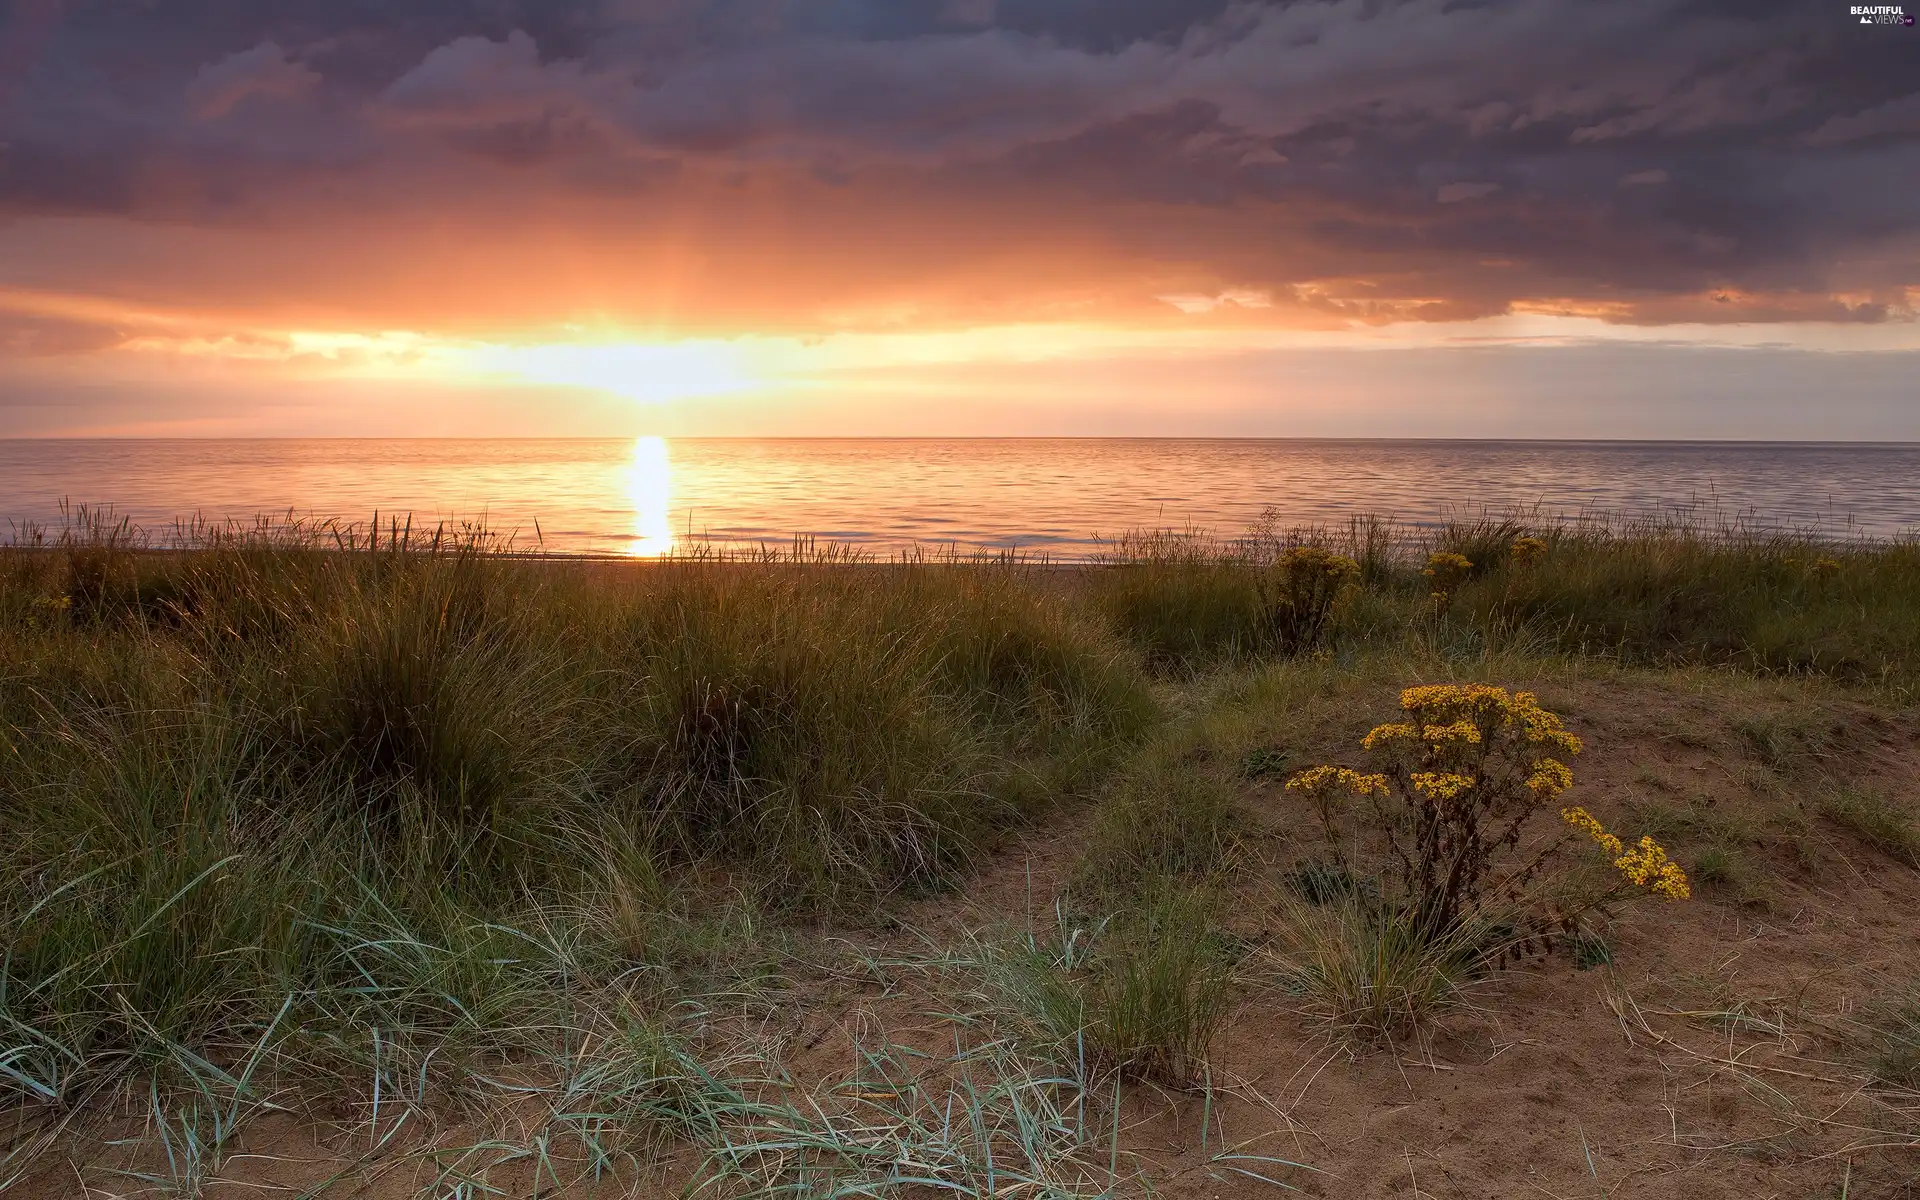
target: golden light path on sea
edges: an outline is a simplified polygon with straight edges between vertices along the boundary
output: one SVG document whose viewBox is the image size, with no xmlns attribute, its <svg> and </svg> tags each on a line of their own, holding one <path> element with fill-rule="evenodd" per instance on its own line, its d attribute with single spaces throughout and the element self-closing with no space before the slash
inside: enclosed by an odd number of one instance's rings
<svg viewBox="0 0 1920 1200">
<path fill-rule="evenodd" d="M 642 436 L 635 439 L 627 470 L 627 495 L 632 507 L 632 536 L 625 551 L 631 557 L 661 557 L 671 553 L 675 544 L 670 521 L 672 494 L 672 463 L 666 439 L 658 436 Z"/>
</svg>

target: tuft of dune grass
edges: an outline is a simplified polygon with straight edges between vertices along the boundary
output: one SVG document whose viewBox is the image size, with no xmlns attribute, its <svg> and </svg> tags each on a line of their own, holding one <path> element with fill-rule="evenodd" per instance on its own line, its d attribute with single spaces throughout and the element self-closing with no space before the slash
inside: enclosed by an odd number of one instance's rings
<svg viewBox="0 0 1920 1200">
<path fill-rule="evenodd" d="M 1817 807 L 1820 814 L 1856 834 L 1871 845 L 1898 861 L 1912 867 L 1920 867 L 1920 823 L 1909 808 L 1884 795 L 1852 788 L 1843 788 L 1826 793 L 1818 799 Z"/>
</svg>

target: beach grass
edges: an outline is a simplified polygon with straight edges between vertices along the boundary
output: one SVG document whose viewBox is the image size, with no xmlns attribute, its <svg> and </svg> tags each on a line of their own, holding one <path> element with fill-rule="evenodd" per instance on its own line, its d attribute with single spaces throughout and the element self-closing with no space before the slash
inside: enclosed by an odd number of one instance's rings
<svg viewBox="0 0 1920 1200">
<path fill-rule="evenodd" d="M 1244 969 L 1219 931 L 1217 889 L 1243 867 L 1241 789 L 1293 759 L 1285 742 L 1222 753 L 1237 705 L 1325 714 L 1334 675 L 1465 669 L 1499 656 L 1815 678 L 1909 702 L 1920 652 L 1920 549 L 1673 525 L 1601 525 L 1465 521 L 1397 544 L 1376 523 L 1221 540 L 1165 534 L 1128 540 L 1101 562 L 1064 566 L 1001 558 L 857 562 L 835 550 L 615 564 L 504 554 L 484 538 L 280 528 L 212 532 L 163 553 L 112 527 L 0 549 L 0 850 L 11 886 L 0 897 L 0 1091 L 23 1122 L 0 1183 L 85 1112 L 147 1106 L 144 1170 L 183 1194 L 215 1168 L 248 1118 L 307 1097 L 379 1097 L 367 1128 L 389 1139 L 435 1104 L 507 1103 L 502 1063 L 562 1102 L 544 1137 L 435 1162 L 436 1173 L 610 1170 L 649 1159 L 648 1138 L 693 1144 L 742 1188 L 883 1177 L 845 1121 L 795 1109 L 791 1080 L 743 1031 L 780 1003 L 809 928 L 880 928 L 897 905 L 953 889 L 1007 840 L 1060 809 L 1087 810 L 1060 902 L 1072 927 L 1101 931 L 1090 946 L 995 951 L 986 997 L 1029 1034 L 1019 1050 L 957 1046 L 944 1053 L 940 1096 L 964 1095 L 986 1131 L 951 1154 L 952 1179 L 991 1193 L 993 1153 L 1025 1145 L 1023 1176 L 1049 1195 L 1098 1193 L 1102 1138 L 1085 1111 L 1109 1079 L 1193 1086 Z M 1279 979 L 1362 1037 L 1393 1036 L 1452 1003 L 1461 971 L 1343 902 L 1318 909 L 1292 904 Z M 1311 645 L 1277 634 L 1275 555 L 1317 545 L 1356 564 Z M 1869 793 L 1830 791 L 1819 812 L 1902 863 L 1914 859 L 1909 815 Z M 1784 774 L 1823 751 L 1817 731 L 1752 724 L 1750 750 Z M 933 1144 L 931 1094 L 876 1084 L 883 1119 Z M 1473 563 L 1442 604 L 1420 566 L 1437 550 Z M 806 1133 L 777 1151 L 738 1136 L 781 1112 Z M 861 1061 L 890 1071 L 911 1055 L 888 1042 Z"/>
</svg>

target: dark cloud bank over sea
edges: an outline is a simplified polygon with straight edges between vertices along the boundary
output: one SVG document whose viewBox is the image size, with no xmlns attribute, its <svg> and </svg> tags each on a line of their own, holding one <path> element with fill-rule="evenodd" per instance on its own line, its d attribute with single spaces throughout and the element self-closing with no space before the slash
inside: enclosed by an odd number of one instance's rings
<svg viewBox="0 0 1920 1200">
<path fill-rule="evenodd" d="M 1182 320 L 1183 296 L 1217 321 L 1311 327 L 1469 319 L 1517 311 L 1591 316 L 1619 326 L 1807 322 L 1839 327 L 1911 322 L 1920 279 L 1920 30 L 1858 24 L 1841 4 L 1748 0 L 1339 0 L 1333 3 L 1228 3 L 1212 0 L 505 0 L 488 3 L 229 0 L 134 5 L 15 0 L 0 38 L 0 286 L 23 292 L 476 335 L 567 320 L 567 305 L 681 336 L 1068 319 L 1147 324 Z M 84 353 L 128 335 L 120 323 L 81 308 L 11 314 L 0 322 L 0 356 Z"/>
</svg>

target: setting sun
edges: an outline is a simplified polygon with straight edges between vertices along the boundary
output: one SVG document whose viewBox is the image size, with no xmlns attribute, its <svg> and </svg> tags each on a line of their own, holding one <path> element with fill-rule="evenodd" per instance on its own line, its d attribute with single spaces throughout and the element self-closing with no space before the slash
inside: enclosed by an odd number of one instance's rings
<svg viewBox="0 0 1920 1200">
<path fill-rule="evenodd" d="M 765 383 L 754 376 L 741 349 L 724 341 L 683 341 L 662 343 L 558 343 L 523 346 L 489 346 L 453 353 L 454 364 L 502 381 L 560 385 L 614 394 L 644 403 L 655 404 L 748 391 Z"/>
</svg>

